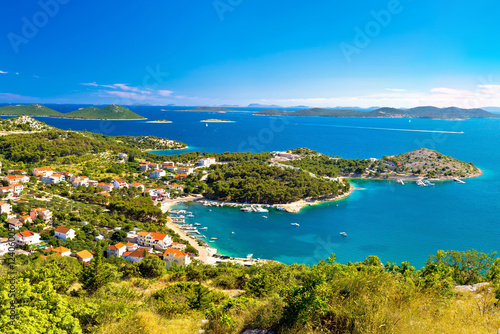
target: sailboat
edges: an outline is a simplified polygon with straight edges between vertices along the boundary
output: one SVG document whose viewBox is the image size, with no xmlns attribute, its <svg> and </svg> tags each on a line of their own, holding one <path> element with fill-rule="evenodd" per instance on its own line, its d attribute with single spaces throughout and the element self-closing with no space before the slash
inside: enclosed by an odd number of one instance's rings
<svg viewBox="0 0 500 334">
<path fill-rule="evenodd" d="M 206 127 L 208 127 L 208 123 L 204 123 L 206 124 Z"/>
</svg>

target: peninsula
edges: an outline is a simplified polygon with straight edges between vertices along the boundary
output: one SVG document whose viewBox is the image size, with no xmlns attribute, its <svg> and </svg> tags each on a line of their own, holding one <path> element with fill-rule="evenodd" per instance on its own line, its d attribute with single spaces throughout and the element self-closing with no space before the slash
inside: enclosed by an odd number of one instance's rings
<svg viewBox="0 0 500 334">
<path fill-rule="evenodd" d="M 294 111 L 267 109 L 255 113 L 255 115 L 278 116 L 300 116 L 333 117 L 357 117 L 380 118 L 417 118 L 443 120 L 462 120 L 474 118 L 500 118 L 499 114 L 492 113 L 482 109 L 465 109 L 453 107 L 447 108 L 440 108 L 428 106 L 407 109 L 385 108 L 379 108 L 375 110 L 366 112 L 355 110 L 335 110 L 323 108 L 302 109 Z"/>
</svg>

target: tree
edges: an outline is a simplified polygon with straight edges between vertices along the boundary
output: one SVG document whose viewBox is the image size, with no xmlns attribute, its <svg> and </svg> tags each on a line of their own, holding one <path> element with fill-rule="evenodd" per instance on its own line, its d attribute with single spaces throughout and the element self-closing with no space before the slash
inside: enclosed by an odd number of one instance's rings
<svg viewBox="0 0 500 334">
<path fill-rule="evenodd" d="M 149 255 L 140 262 L 138 266 L 140 272 L 143 277 L 150 278 L 155 278 L 160 277 L 166 274 L 166 266 L 165 262 L 161 260 L 158 256 L 154 255 Z"/>
<path fill-rule="evenodd" d="M 102 261 L 102 248 L 100 244 L 98 244 L 96 250 L 96 254 L 92 260 L 91 264 L 87 265 L 83 264 L 85 267 L 82 273 L 81 282 L 84 289 L 91 294 L 98 290 L 101 287 L 105 285 L 110 281 L 111 277 L 111 273 L 103 266 Z"/>
<path fill-rule="evenodd" d="M 113 233 L 111 236 L 111 240 L 117 241 L 120 242 L 124 240 L 127 236 L 127 234 L 126 232 L 121 230 L 118 230 L 114 232 Z"/>
</svg>

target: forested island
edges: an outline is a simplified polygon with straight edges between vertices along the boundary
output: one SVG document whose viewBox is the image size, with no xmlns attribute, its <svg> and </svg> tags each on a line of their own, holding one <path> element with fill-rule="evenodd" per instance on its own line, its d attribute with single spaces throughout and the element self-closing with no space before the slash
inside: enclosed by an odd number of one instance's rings
<svg viewBox="0 0 500 334">
<path fill-rule="evenodd" d="M 141 116 L 126 108 L 114 104 L 99 108 L 91 106 L 67 113 L 61 113 L 40 104 L 34 104 L 30 105 L 9 105 L 0 107 L 0 116 L 30 116 L 34 117 L 36 116 L 43 117 L 41 116 L 62 118 L 107 120 L 134 120 L 145 119 L 145 117 Z"/>
<path fill-rule="evenodd" d="M 278 116 L 305 116 L 328 117 L 357 117 L 380 118 L 418 118 L 444 120 L 461 120 L 473 118 L 500 118 L 499 114 L 492 113 L 482 109 L 465 109 L 453 107 L 443 108 L 429 107 L 419 107 L 407 109 L 385 108 L 379 108 L 375 110 L 366 112 L 353 110 L 335 110 L 324 108 L 301 109 L 296 111 L 278 110 L 268 109 L 254 113 L 255 115 Z"/>
</svg>

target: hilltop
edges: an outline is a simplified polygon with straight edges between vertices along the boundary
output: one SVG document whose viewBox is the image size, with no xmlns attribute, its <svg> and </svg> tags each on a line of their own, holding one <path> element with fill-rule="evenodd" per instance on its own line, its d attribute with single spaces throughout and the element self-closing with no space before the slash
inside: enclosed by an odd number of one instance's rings
<svg viewBox="0 0 500 334">
<path fill-rule="evenodd" d="M 203 106 L 192 109 L 186 110 L 186 111 L 205 112 L 238 112 L 238 110 L 231 109 L 227 108 L 219 107 L 210 107 Z"/>
<path fill-rule="evenodd" d="M 39 104 L 32 104 L 30 105 L 9 105 L 0 107 L 0 116 L 46 116 L 59 117 L 63 115 L 63 114 Z"/>
<path fill-rule="evenodd" d="M 256 115 L 279 116 L 308 116 L 331 117 L 361 117 L 384 118 L 422 118 L 429 119 L 452 120 L 460 120 L 474 118 L 500 118 L 500 115 L 492 113 L 482 109 L 465 109 L 453 107 L 445 108 L 441 108 L 426 106 L 408 109 L 386 108 L 380 108 L 366 112 L 355 110 L 334 110 L 322 108 L 303 109 L 296 111 L 276 110 L 268 109 L 255 113 Z"/>
<path fill-rule="evenodd" d="M 44 123 L 36 120 L 28 116 L 18 116 L 18 117 L 6 119 L 0 119 L 0 132 L 16 133 L 17 132 L 26 132 L 47 131 L 54 130 L 57 129 Z"/>
<path fill-rule="evenodd" d="M 147 119 L 144 117 L 139 115 L 128 109 L 118 105 L 114 104 L 101 108 L 97 108 L 92 106 L 64 114 L 61 116 L 65 118 L 86 119 L 95 119 L 118 120 L 124 120 Z"/>
</svg>

